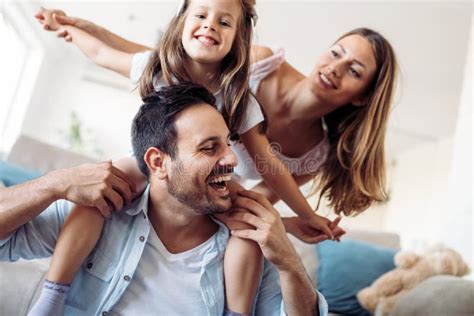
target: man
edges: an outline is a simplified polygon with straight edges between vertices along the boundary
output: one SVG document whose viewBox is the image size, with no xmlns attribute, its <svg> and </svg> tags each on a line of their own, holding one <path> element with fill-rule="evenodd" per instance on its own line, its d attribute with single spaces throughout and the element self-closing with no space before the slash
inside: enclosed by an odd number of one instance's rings
<svg viewBox="0 0 474 316">
<path fill-rule="evenodd" d="M 220 113 L 215 109 L 213 96 L 202 87 L 184 83 L 166 88 L 146 100 L 133 122 L 132 142 L 140 169 L 148 176 L 149 186 L 140 198 L 106 221 L 100 240 L 72 283 L 66 302 L 66 315 L 142 314 L 171 315 L 222 315 L 225 303 L 222 259 L 229 236 L 228 228 L 207 215 L 226 213 L 232 206 L 227 180 L 237 162 L 229 146 L 229 131 Z M 270 203 L 257 193 L 243 190 L 233 201 L 240 207 L 248 209 L 249 213 L 237 213 L 236 218 L 256 228 L 232 232 L 236 236 L 257 241 L 266 259 L 255 306 L 255 315 L 318 315 L 327 313 L 327 306 L 323 297 L 314 291 L 298 256 L 288 239 L 281 219 Z M 0 259 L 13 261 L 22 258 L 46 257 L 51 254 L 60 229 L 71 207 L 71 203 L 61 200 L 47 206 L 51 201 L 68 195 L 60 191 L 72 187 L 63 183 L 61 187 L 52 189 L 46 184 L 65 178 L 54 174 L 46 180 L 13 188 L 0 201 L 0 249 Z M 119 191 L 130 197 L 132 191 L 120 173 L 111 169 L 112 188 L 120 187 Z M 79 193 L 70 198 L 78 202 Z M 42 209 L 47 208 L 40 215 L 31 220 Z M 21 198 L 21 202 L 10 197 Z"/>
</svg>

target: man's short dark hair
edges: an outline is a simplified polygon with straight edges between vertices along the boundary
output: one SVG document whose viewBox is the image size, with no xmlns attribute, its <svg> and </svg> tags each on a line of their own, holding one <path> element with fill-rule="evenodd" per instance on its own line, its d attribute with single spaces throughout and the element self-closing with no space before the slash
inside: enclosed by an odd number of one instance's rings
<svg viewBox="0 0 474 316">
<path fill-rule="evenodd" d="M 174 159 L 177 153 L 177 133 L 175 125 L 175 119 L 178 113 L 191 106 L 204 103 L 215 107 L 215 98 L 207 89 L 202 86 L 187 82 L 177 84 L 162 88 L 158 91 L 152 93 L 143 99 L 144 104 L 140 108 L 133 121 L 132 125 L 131 134 L 133 151 L 138 163 L 139 168 L 145 175 L 149 176 L 149 170 L 144 160 L 144 156 L 149 147 L 153 147 L 157 148 Z"/>
</svg>

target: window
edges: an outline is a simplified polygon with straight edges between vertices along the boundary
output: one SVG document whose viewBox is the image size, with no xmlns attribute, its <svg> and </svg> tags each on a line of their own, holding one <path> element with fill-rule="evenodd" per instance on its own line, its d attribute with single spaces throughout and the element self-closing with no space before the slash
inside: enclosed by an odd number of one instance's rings
<svg viewBox="0 0 474 316">
<path fill-rule="evenodd" d="M 2 49 L 0 49 L 0 67 L 1 71 L 0 84 L 0 152 L 6 152 L 11 146 L 20 133 L 25 114 L 31 98 L 43 56 L 43 50 L 31 23 L 31 13 L 27 4 L 23 3 L 8 2 L 4 3 L 0 11 L 0 43 L 2 43 Z"/>
<path fill-rule="evenodd" d="M 25 61 L 27 56 L 25 44 L 13 27 L 8 21 L 2 12 L 0 12 L 0 42 L 6 45 L 0 51 L 0 67 L 2 75 L 0 77 L 0 85 L 2 92 L 0 95 L 0 131 L 3 139 L 5 127 L 14 103 L 15 92 L 17 91 L 20 81 L 23 67 L 25 66 Z"/>
</svg>

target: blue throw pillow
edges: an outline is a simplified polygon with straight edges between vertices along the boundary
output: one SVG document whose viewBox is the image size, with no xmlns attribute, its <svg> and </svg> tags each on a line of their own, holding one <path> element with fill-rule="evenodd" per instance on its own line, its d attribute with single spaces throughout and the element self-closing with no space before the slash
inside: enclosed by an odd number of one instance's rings
<svg viewBox="0 0 474 316">
<path fill-rule="evenodd" d="M 381 275 L 395 268 L 393 260 L 396 250 L 378 246 L 355 240 L 345 239 L 339 243 L 328 241 L 322 242 L 316 246 L 319 258 L 319 263 L 317 279 L 318 279 L 318 289 L 325 297 L 328 303 L 330 312 L 347 315 L 370 315 L 357 301 L 356 294 L 362 289 L 370 285 Z"/>
<path fill-rule="evenodd" d="M 6 187 L 12 186 L 17 184 L 31 180 L 38 177 L 42 175 L 42 173 L 37 171 L 27 169 L 10 163 L 5 161 L 0 160 L 0 181 L 3 182 Z"/>
</svg>

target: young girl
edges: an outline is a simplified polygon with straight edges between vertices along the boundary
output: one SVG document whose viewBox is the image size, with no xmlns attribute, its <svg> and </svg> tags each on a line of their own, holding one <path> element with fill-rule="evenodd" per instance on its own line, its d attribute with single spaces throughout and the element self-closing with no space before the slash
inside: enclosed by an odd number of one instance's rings
<svg viewBox="0 0 474 316">
<path fill-rule="evenodd" d="M 263 114 L 248 89 L 248 80 L 250 45 L 252 34 L 252 20 L 255 16 L 252 0 L 193 0 L 184 2 L 177 15 L 172 20 L 155 51 L 141 53 L 143 46 L 128 45 L 131 42 L 122 41 L 128 48 L 120 51 L 110 44 L 115 38 L 108 33 L 101 38 L 73 26 L 63 26 L 61 34 L 78 46 L 88 57 L 98 64 L 140 82 L 140 92 L 142 97 L 164 85 L 187 80 L 200 83 L 214 93 L 219 101 L 218 105 L 232 133 L 237 133 L 254 161 L 263 161 L 268 166 L 261 176 L 269 185 L 302 219 L 307 226 L 322 231 L 332 238 L 332 230 L 336 226 L 328 220 L 315 214 L 299 190 L 293 178 L 281 161 L 270 151 L 268 139 L 260 130 Z M 104 221 L 95 209 L 76 207 L 70 214 L 59 237 L 47 279 L 52 282 L 70 284 L 80 266 L 99 238 Z M 230 311 L 245 314 L 250 313 L 262 267 L 262 257 L 257 244 L 232 237 L 229 242 L 224 261 L 225 284 L 227 307 Z M 40 298 L 30 314 L 52 314 L 52 306 Z M 136 165 L 121 166 L 140 185 L 145 182 Z M 228 220 L 231 229 L 239 228 Z M 54 25 L 45 24 L 48 28 L 55 29 Z M 281 172 L 275 173 L 270 172 L 276 168 Z"/>
</svg>

